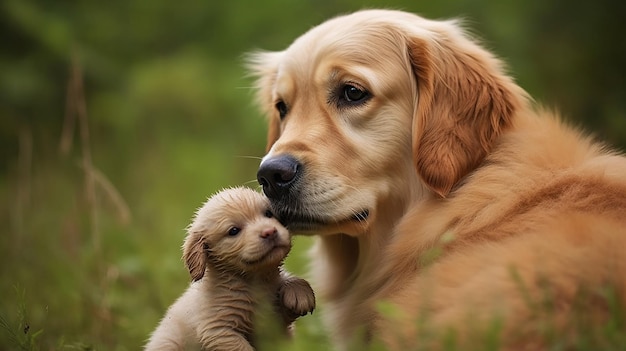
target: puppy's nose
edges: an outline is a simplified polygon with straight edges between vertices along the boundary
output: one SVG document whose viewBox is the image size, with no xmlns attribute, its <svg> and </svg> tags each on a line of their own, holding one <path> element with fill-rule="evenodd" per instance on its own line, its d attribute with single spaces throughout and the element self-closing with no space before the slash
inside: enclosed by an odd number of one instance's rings
<svg viewBox="0 0 626 351">
<path fill-rule="evenodd" d="M 277 235 L 277 229 L 274 227 L 271 228 L 268 228 L 263 230 L 260 235 L 261 238 L 265 239 L 269 239 Z"/>
<path fill-rule="evenodd" d="M 264 160 L 259 168 L 257 175 L 257 179 L 267 197 L 271 199 L 276 199 L 285 195 L 296 180 L 302 165 L 293 157 L 288 155 L 283 155 Z"/>
</svg>

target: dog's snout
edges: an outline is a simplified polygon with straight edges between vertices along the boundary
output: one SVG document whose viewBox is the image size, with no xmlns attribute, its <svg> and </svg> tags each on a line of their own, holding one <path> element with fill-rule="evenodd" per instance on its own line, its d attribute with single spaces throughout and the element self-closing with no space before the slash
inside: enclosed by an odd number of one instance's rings
<svg viewBox="0 0 626 351">
<path fill-rule="evenodd" d="M 277 232 L 278 232 L 276 228 L 274 227 L 270 228 L 268 228 L 263 230 L 260 235 L 261 238 L 265 239 L 269 239 L 275 236 L 276 236 Z"/>
<path fill-rule="evenodd" d="M 286 194 L 297 178 L 302 165 L 293 157 L 288 155 L 287 155 L 270 158 L 263 161 L 257 173 L 257 179 L 260 185 L 261 185 L 266 196 L 272 199 L 276 199 L 281 197 Z"/>
</svg>

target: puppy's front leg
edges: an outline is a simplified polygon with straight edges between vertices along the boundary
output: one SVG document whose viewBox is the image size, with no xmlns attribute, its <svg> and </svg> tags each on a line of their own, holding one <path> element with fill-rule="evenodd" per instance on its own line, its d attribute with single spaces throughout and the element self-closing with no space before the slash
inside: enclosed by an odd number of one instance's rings
<svg viewBox="0 0 626 351">
<path fill-rule="evenodd" d="M 241 351 L 255 351 L 249 340 L 253 333 L 253 317 L 254 313 L 251 305 L 247 303 L 242 303 L 237 298 L 249 301 L 253 300 L 248 295 L 234 289 L 229 289 L 217 292 L 213 295 L 213 301 L 214 305 L 203 311 L 198 311 L 202 314 L 196 330 L 203 350 L 212 351 L 228 351 L 232 350 Z"/>
<path fill-rule="evenodd" d="M 255 351 L 247 339 L 243 335 L 228 327 L 218 330 L 214 330 L 209 333 L 203 333 L 200 341 L 203 350 L 212 351 Z"/>
<path fill-rule="evenodd" d="M 295 321 L 299 317 L 313 312 L 315 308 L 315 295 L 313 290 L 307 281 L 292 275 L 288 272 L 284 270 L 281 270 L 281 283 L 278 289 L 278 302 L 281 313 L 286 324 L 289 325 Z"/>
</svg>

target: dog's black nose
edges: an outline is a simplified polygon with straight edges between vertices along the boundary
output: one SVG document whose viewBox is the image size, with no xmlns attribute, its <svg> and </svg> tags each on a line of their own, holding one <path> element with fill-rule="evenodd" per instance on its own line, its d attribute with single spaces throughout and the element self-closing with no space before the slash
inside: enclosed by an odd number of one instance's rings
<svg viewBox="0 0 626 351">
<path fill-rule="evenodd" d="M 293 157 L 288 155 L 283 155 L 264 160 L 258 170 L 257 175 L 257 179 L 267 197 L 271 199 L 276 199 L 286 194 L 296 180 L 302 165 Z"/>
</svg>

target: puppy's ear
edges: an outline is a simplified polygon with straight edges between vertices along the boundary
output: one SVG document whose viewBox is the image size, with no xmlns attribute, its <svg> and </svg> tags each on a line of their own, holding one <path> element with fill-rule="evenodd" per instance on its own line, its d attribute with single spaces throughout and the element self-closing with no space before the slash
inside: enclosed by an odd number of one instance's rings
<svg viewBox="0 0 626 351">
<path fill-rule="evenodd" d="M 187 236 L 183 245 L 183 258 L 193 281 L 199 281 L 204 275 L 207 262 L 207 247 L 201 232 L 189 232 L 188 236 Z"/>
<path fill-rule="evenodd" d="M 263 113 L 267 116 L 268 122 L 268 128 L 266 150 L 267 153 L 280 135 L 280 121 L 275 110 L 275 103 L 273 95 L 278 69 L 278 61 L 283 52 L 270 52 L 260 51 L 249 54 L 246 59 L 246 64 L 249 74 L 256 79 L 255 87 L 256 91 L 256 99 Z"/>
<path fill-rule="evenodd" d="M 442 22 L 441 28 L 437 28 L 427 35 L 422 34 L 409 35 L 408 47 L 412 69 L 416 77 L 418 89 L 418 100 L 412 128 L 413 142 L 413 155 L 418 174 L 433 191 L 443 197 L 449 193 L 456 183 L 478 166 L 490 151 L 496 139 L 505 128 L 511 124 L 513 116 L 525 103 L 526 95 L 503 71 L 500 62 L 488 52 L 470 40 L 455 22 Z"/>
</svg>

